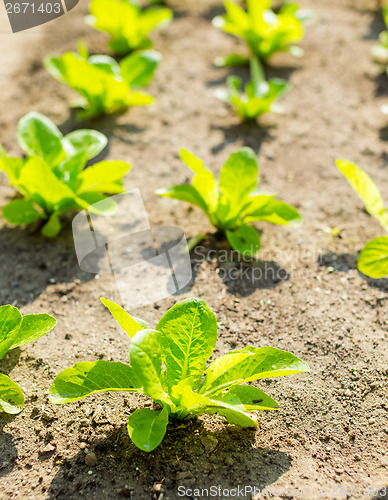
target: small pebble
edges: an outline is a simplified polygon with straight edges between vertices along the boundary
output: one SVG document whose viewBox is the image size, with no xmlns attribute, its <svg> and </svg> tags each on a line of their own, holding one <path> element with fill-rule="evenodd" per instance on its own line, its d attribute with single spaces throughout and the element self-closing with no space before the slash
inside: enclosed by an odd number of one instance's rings
<svg viewBox="0 0 388 500">
<path fill-rule="evenodd" d="M 205 436 L 201 438 L 201 442 L 204 448 L 206 453 L 210 453 L 214 451 L 216 448 L 218 444 L 218 439 L 211 435 L 205 435 Z"/>
<path fill-rule="evenodd" d="M 48 277 L 47 279 L 47 283 L 50 284 L 56 284 L 58 280 L 56 279 L 58 278 L 52 277 Z"/>
<path fill-rule="evenodd" d="M 96 465 L 97 461 L 97 458 L 95 454 L 96 453 L 90 452 L 86 454 L 85 460 L 85 464 L 89 466 L 93 466 Z"/>
<path fill-rule="evenodd" d="M 361 461 L 362 458 L 360 454 L 355 454 L 354 458 L 356 459 L 354 460 Z"/>
</svg>

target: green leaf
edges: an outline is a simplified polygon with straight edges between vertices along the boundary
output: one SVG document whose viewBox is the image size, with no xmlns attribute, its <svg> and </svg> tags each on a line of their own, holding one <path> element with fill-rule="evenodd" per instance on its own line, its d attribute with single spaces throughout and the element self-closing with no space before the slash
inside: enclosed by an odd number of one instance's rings
<svg viewBox="0 0 388 500">
<path fill-rule="evenodd" d="M 9 414 L 18 414 L 23 410 L 24 406 L 24 396 L 22 391 L 18 384 L 11 380 L 7 375 L 0 373 L 0 410 L 5 412 Z"/>
<path fill-rule="evenodd" d="M 138 51 L 124 58 L 120 63 L 121 77 L 130 85 L 136 87 L 144 87 L 149 84 L 152 79 L 162 57 L 161 54 L 153 50 L 148 50 L 146 51 Z"/>
<path fill-rule="evenodd" d="M 133 317 L 128 313 L 120 306 L 109 299 L 101 298 L 101 302 L 106 306 L 114 318 L 120 326 L 131 338 L 138 332 L 144 329 L 148 329 L 146 322 L 138 318 Z"/>
<path fill-rule="evenodd" d="M 66 84 L 81 94 L 83 98 L 82 106 L 86 111 L 81 115 L 84 117 L 98 116 L 104 113 L 113 113 L 134 105 L 146 105 L 152 102 L 152 97 L 134 92 L 132 92 L 130 86 L 121 76 L 114 73 L 114 68 L 115 60 L 111 58 L 113 64 L 109 65 L 107 57 L 102 64 L 101 57 L 97 60 L 96 55 L 92 57 L 90 62 L 79 55 L 71 52 L 66 52 L 60 58 L 54 57 L 47 57 L 44 62 L 46 68 L 52 76 L 61 82 Z M 92 64 L 94 60 L 97 64 Z M 107 71 L 110 66 L 111 70 Z"/>
<path fill-rule="evenodd" d="M 213 394 L 218 394 L 231 386 L 249 382 L 255 380 L 289 375 L 299 373 L 308 372 L 309 368 L 307 364 L 289 352 L 271 347 L 253 348 L 255 347 L 247 347 L 243 349 L 230 352 L 224 356 L 215 360 L 208 368 L 203 384 L 199 392 L 206 395 Z"/>
<path fill-rule="evenodd" d="M 29 197 L 46 211 L 46 213 L 50 213 L 59 209 L 62 204 L 73 202 L 76 194 L 67 186 L 60 182 L 49 166 L 40 157 L 31 157 L 25 164 L 21 171 L 18 183 L 18 188 L 28 193 Z"/>
<path fill-rule="evenodd" d="M 250 411 L 269 410 L 275 410 L 279 407 L 278 403 L 262 391 L 254 386 L 250 385 L 233 385 L 222 398 L 217 398 L 232 404 L 233 399 L 238 398 L 244 406 L 246 410 Z"/>
<path fill-rule="evenodd" d="M 161 332 L 161 348 L 166 369 L 166 378 L 169 389 L 181 380 L 188 377 L 192 378 L 194 386 L 198 385 L 202 378 L 206 365 L 206 361 L 211 355 L 215 347 L 217 336 L 217 321 L 215 315 L 207 305 L 205 301 L 195 298 L 188 298 L 177 303 L 164 314 L 155 328 Z"/>
<path fill-rule="evenodd" d="M 22 168 L 24 164 L 24 160 L 20 158 L 11 157 L 7 156 L 5 151 L 0 145 L 0 171 L 3 171 L 8 177 L 11 185 L 17 185 L 18 179 Z"/>
<path fill-rule="evenodd" d="M 248 195 L 256 188 L 258 181 L 258 167 L 256 153 L 250 148 L 244 147 L 232 154 L 222 168 L 220 176 L 220 188 L 225 197 L 231 202 L 231 206 L 237 211 Z"/>
<path fill-rule="evenodd" d="M 164 390 L 163 381 L 164 375 L 162 371 L 161 350 L 160 340 L 161 334 L 157 331 L 148 329 L 144 329 L 136 333 L 132 340 L 129 348 L 131 363 L 137 379 L 145 394 L 154 399 L 169 404 L 171 403 L 170 399 Z"/>
<path fill-rule="evenodd" d="M 348 181 L 363 202 L 367 211 L 378 220 L 384 229 L 388 230 L 388 214 L 381 195 L 376 185 L 367 173 L 365 172 L 359 167 L 345 160 L 337 160 L 336 165 Z"/>
<path fill-rule="evenodd" d="M 87 154 L 81 152 L 74 154 L 74 150 L 69 142 L 67 148 L 71 151 L 70 152 L 65 160 L 63 161 L 57 166 L 53 168 L 53 172 L 60 181 L 65 184 L 74 191 L 77 186 L 77 178 L 79 174 L 85 166 L 88 160 Z"/>
<path fill-rule="evenodd" d="M 231 423 L 245 427 L 257 426 L 257 421 L 250 416 L 238 398 L 234 396 L 233 400 L 225 401 L 221 398 L 211 399 L 206 396 L 196 393 L 192 390 L 190 381 L 186 379 L 174 386 L 171 391 L 171 395 L 180 412 L 180 418 L 184 418 L 187 416 L 196 414 L 200 415 L 205 413 L 212 414 L 217 413 L 225 417 Z"/>
<path fill-rule="evenodd" d="M 16 307 L 9 305 L 0 306 L 0 359 L 4 358 L 3 357 L 11 347 L 17 337 L 20 327 L 22 323 L 22 316 Z"/>
<path fill-rule="evenodd" d="M 244 66 L 248 64 L 249 62 L 249 58 L 245 56 L 243 56 L 239 54 L 229 54 L 231 55 L 217 57 L 214 62 L 217 67 L 239 66 Z"/>
<path fill-rule="evenodd" d="M 50 217 L 47 222 L 43 227 L 41 231 L 42 235 L 48 238 L 52 238 L 56 237 L 59 233 L 61 229 L 61 224 L 57 213 L 54 212 Z"/>
<path fill-rule="evenodd" d="M 77 194 L 88 192 L 103 192 L 108 193 L 107 187 L 109 187 L 114 181 L 121 180 L 124 175 L 129 171 L 131 167 L 128 163 L 121 161 L 101 161 L 83 170 L 78 177 L 80 183 L 77 189 Z"/>
<path fill-rule="evenodd" d="M 227 238 L 232 247 L 239 252 L 244 255 L 255 255 L 259 251 L 261 242 L 260 241 L 260 236 L 258 232 L 254 227 L 247 225 L 242 225 L 233 230 L 227 230 L 226 233 Z"/>
<path fill-rule="evenodd" d="M 201 174 L 205 169 L 204 162 L 188 150 L 184 148 L 181 148 L 180 153 L 181 160 L 196 174 Z"/>
<path fill-rule="evenodd" d="M 388 236 L 383 236 L 375 238 L 366 244 L 364 248 L 361 252 L 358 261 L 358 270 L 368 276 L 377 279 L 385 277 L 388 277 Z"/>
<path fill-rule="evenodd" d="M 207 207 L 205 211 L 206 212 L 215 210 L 218 204 L 219 196 L 219 188 L 216 180 L 212 172 L 204 167 L 203 161 L 187 150 L 182 148 L 180 154 L 182 161 L 196 174 L 192 181 L 193 186 L 204 201 Z"/>
<path fill-rule="evenodd" d="M 102 360 L 92 362 L 83 362 L 77 363 L 72 367 L 66 369 L 58 374 L 50 388 L 49 394 L 49 398 L 52 403 L 59 404 L 67 403 L 77 401 L 92 394 L 96 393 L 112 391 L 142 392 L 141 388 L 136 387 L 137 381 L 133 369 L 128 365 L 118 362 L 113 362 Z"/>
<path fill-rule="evenodd" d="M 257 208 L 253 206 L 247 210 L 247 214 L 244 218 L 244 222 L 265 221 L 280 225 L 292 225 L 297 226 L 301 224 L 303 220 L 298 211 L 293 207 L 282 201 L 272 199 L 262 206 Z"/>
<path fill-rule="evenodd" d="M 163 188 L 156 190 L 156 194 L 160 196 L 172 198 L 182 201 L 184 201 L 197 206 L 207 214 L 208 208 L 205 202 L 201 196 L 195 188 L 188 184 L 183 185 L 178 185 L 167 188 Z"/>
<path fill-rule="evenodd" d="M 103 134 L 95 130 L 84 129 L 80 129 L 72 132 L 65 136 L 64 140 L 70 143 L 71 147 L 73 151 L 71 156 L 74 156 L 76 154 L 83 153 L 87 160 L 91 159 L 97 156 L 106 146 L 108 142 L 107 137 Z"/>
<path fill-rule="evenodd" d="M 153 31 L 158 28 L 166 26 L 172 20 L 173 14 L 171 10 L 166 8 L 155 7 L 157 8 L 149 8 L 142 12 L 140 19 L 140 28 L 143 34 L 147 34 Z"/>
<path fill-rule="evenodd" d="M 56 319 L 51 316 L 47 314 L 30 314 L 22 316 L 22 322 L 19 330 L 14 342 L 10 348 L 11 349 L 21 346 L 38 339 L 53 329 L 56 324 Z"/>
<path fill-rule="evenodd" d="M 26 225 L 36 220 L 42 216 L 42 214 L 36 210 L 32 201 L 27 199 L 15 199 L 5 205 L 2 210 L 2 214 L 5 219 L 9 222 L 16 225 Z"/>
<path fill-rule="evenodd" d="M 146 452 L 152 452 L 162 441 L 166 432 L 168 421 L 168 410 L 164 407 L 162 411 L 157 411 L 149 409 L 137 409 L 129 418 L 127 427 L 130 438 L 137 447 Z"/>
<path fill-rule="evenodd" d="M 55 165 L 64 159 L 66 155 L 61 142 L 62 135 L 58 128 L 45 116 L 35 112 L 31 112 L 21 118 L 18 124 L 18 141 L 21 148 L 30 156 L 38 156 L 44 160 L 51 166 Z"/>
</svg>

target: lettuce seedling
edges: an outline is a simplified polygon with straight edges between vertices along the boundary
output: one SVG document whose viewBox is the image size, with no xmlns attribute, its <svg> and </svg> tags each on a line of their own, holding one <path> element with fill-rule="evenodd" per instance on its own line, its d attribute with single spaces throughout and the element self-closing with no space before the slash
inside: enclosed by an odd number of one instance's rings
<svg viewBox="0 0 388 500">
<path fill-rule="evenodd" d="M 238 116 L 244 120 L 255 120 L 260 116 L 270 112 L 279 113 L 283 110 L 276 102 L 288 89 L 290 84 L 285 80 L 276 78 L 266 81 L 260 64 L 256 58 L 252 57 L 250 61 L 251 69 L 251 80 L 245 87 L 245 92 L 241 91 L 242 81 L 239 77 L 232 75 L 227 78 L 227 89 L 219 89 L 215 92 L 215 96 L 233 106 Z"/>
<path fill-rule="evenodd" d="M 50 389 L 49 400 L 57 404 L 73 402 L 98 392 L 115 391 L 137 392 L 148 396 L 161 406 L 161 410 L 139 409 L 131 414 L 128 421 L 128 431 L 133 443 L 143 451 L 150 452 L 160 444 L 165 434 L 169 419 L 189 420 L 196 415 L 217 413 L 225 417 L 230 423 L 245 427 L 255 427 L 258 422 L 253 412 L 260 410 L 275 410 L 279 405 L 261 390 L 251 385 L 242 385 L 252 381 L 310 371 L 308 365 L 289 352 L 270 347 L 255 348 L 250 346 L 240 350 L 233 351 L 215 360 L 206 368 L 206 362 L 213 352 L 217 338 L 217 323 L 215 315 L 202 299 L 188 298 L 177 303 L 165 313 L 153 331 L 145 322 L 131 316 L 115 303 L 105 299 L 101 299 L 120 325 L 131 338 L 129 350 L 131 366 L 121 363 L 102 360 L 94 362 L 80 362 L 60 373 L 55 379 Z"/>
<path fill-rule="evenodd" d="M 80 47 L 80 53 L 66 52 L 61 57 L 49 56 L 44 61 L 45 67 L 54 78 L 80 93 L 82 97 L 73 103 L 74 107 L 85 109 L 78 115 L 80 119 L 117 112 L 132 106 L 143 106 L 151 104 L 154 100 L 152 96 L 138 89 L 147 85 L 152 80 L 155 71 L 161 59 L 161 55 L 157 51 L 149 50 L 136 52 L 122 59 L 119 63 L 111 57 L 106 55 L 95 55 L 89 56 L 85 47 Z"/>
<path fill-rule="evenodd" d="M 302 220 L 297 210 L 293 207 L 281 201 L 275 199 L 275 194 L 265 194 L 256 189 L 258 181 L 258 165 L 256 155 L 252 149 L 244 147 L 232 154 L 222 168 L 218 183 L 212 172 L 204 167 L 204 162 L 185 149 L 181 149 L 181 159 L 195 174 L 191 184 L 178 185 L 156 191 L 158 195 L 185 201 L 197 206 L 206 213 L 211 224 L 225 234 L 231 246 L 242 254 L 249 255 L 255 255 L 260 247 L 260 236 L 257 230 L 248 224 L 257 221 L 266 221 L 281 225 L 299 224 Z"/>
<path fill-rule="evenodd" d="M 359 167 L 345 160 L 337 160 L 336 164 L 338 168 L 348 181 L 363 202 L 368 213 L 374 217 L 380 224 L 384 230 L 388 233 L 388 211 L 384 204 L 380 191 L 368 174 Z M 373 239 L 365 245 L 358 258 L 358 270 L 367 276 L 377 279 L 385 277 L 388 277 L 388 236 L 381 236 Z"/>
<path fill-rule="evenodd" d="M 86 209 L 96 212 L 94 208 L 89 206 L 107 198 L 107 194 L 117 194 L 123 192 L 123 177 L 131 167 L 128 163 L 120 161 L 102 161 L 94 164 L 85 169 L 87 162 L 98 155 L 107 144 L 106 136 L 97 131 L 84 129 L 74 131 L 64 136 L 48 118 L 38 113 L 33 112 L 23 116 L 18 125 L 18 142 L 27 155 L 26 159 L 8 156 L 4 150 L 0 147 L 0 169 L 7 174 L 11 185 L 15 186 L 23 198 L 14 199 L 3 207 L 2 214 L 5 219 L 14 225 L 25 225 L 39 221 L 43 224 L 42 234 L 47 237 L 55 237 L 61 230 L 60 216 L 71 210 Z M 107 203 L 107 209 L 112 207 Z"/>
<path fill-rule="evenodd" d="M 153 31 L 168 24 L 172 19 L 173 15 L 171 10 L 167 8 L 157 7 L 150 7 L 146 9 L 142 9 L 138 4 L 128 0 L 92 0 L 90 6 L 90 15 L 86 17 L 86 22 L 97 30 L 108 33 L 111 37 L 110 44 L 111 49 L 117 54 L 122 55 L 129 54 L 135 50 L 152 48 L 152 43 L 148 35 Z"/>
<path fill-rule="evenodd" d="M 57 321 L 48 314 L 30 314 L 22 316 L 18 309 L 10 305 L 4 305 L 0 307 L 0 359 L 2 359 L 7 352 L 11 350 L 38 339 L 53 329 Z M 16 414 L 22 411 L 24 404 L 24 396 L 22 391 L 18 384 L 11 380 L 7 375 L 0 373 L 0 410 L 10 414 Z"/>
<path fill-rule="evenodd" d="M 244 40 L 249 48 L 250 54 L 264 61 L 268 61 L 275 53 L 285 51 L 289 52 L 295 56 L 301 56 L 303 53 L 301 49 L 293 44 L 300 42 L 304 36 L 303 21 L 310 16 L 305 10 L 300 9 L 296 3 L 284 4 L 276 14 L 271 7 L 271 0 L 247 0 L 247 12 L 232 0 L 224 0 L 226 14 L 213 18 L 213 26 Z M 216 63 L 220 66 L 246 64 L 250 58 L 236 54 L 216 59 Z"/>
</svg>

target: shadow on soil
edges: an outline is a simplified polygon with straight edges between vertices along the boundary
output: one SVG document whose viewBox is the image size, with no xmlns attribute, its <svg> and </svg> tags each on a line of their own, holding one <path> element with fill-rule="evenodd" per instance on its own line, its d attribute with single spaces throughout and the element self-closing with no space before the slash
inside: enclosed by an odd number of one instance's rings
<svg viewBox="0 0 388 500">
<path fill-rule="evenodd" d="M 318 260 L 318 264 L 322 266 L 328 267 L 332 267 L 335 271 L 342 272 L 347 272 L 352 269 L 357 269 L 357 264 L 358 256 L 353 254 L 344 253 L 340 254 L 332 252 L 330 252 L 320 256 Z M 374 279 L 367 276 L 360 272 L 359 274 L 366 282 L 370 287 L 378 289 L 385 292 L 388 292 L 388 278 Z"/>
<path fill-rule="evenodd" d="M 1 284 L 0 293 L 0 304 L 9 303 L 21 307 L 35 300 L 49 286 L 62 297 L 69 291 L 63 288 L 63 284 L 69 283 L 73 284 L 74 280 L 78 279 L 82 282 L 87 282 L 95 277 L 80 270 L 75 253 L 71 229 L 71 218 L 64 220 L 63 229 L 59 236 L 53 240 L 46 239 L 39 233 L 30 234 L 27 229 L 3 227 L 0 231 L 0 252 L 1 256 L 0 267 Z M 16 263 L 14 255 L 19 256 Z"/>
<path fill-rule="evenodd" d="M 229 293 L 238 297 L 247 297 L 253 293 L 258 289 L 269 289 L 274 288 L 279 285 L 281 281 L 290 279 L 287 271 L 274 261 L 264 261 L 251 257 L 243 256 L 236 251 L 231 249 L 229 243 L 222 237 L 216 234 L 212 234 L 204 241 L 193 249 L 191 256 L 193 279 L 178 295 L 182 293 L 186 293 L 190 291 L 203 265 L 207 265 L 210 272 L 214 272 L 225 284 Z"/>
<path fill-rule="evenodd" d="M 291 467 L 291 459 L 287 454 L 268 448 L 253 448 L 255 441 L 255 429 L 235 427 L 229 424 L 221 430 L 210 434 L 200 419 L 194 419 L 182 425 L 169 425 L 167 433 L 161 445 L 152 452 L 147 454 L 135 447 L 128 437 L 126 426 L 122 426 L 101 439 L 89 439 L 88 452 L 96 454 L 93 458 L 94 465 L 85 464 L 86 453 L 82 451 L 70 458 L 61 461 L 61 465 L 48 490 L 48 498 L 55 499 L 82 497 L 93 498 L 123 497 L 140 499 L 161 498 L 164 491 L 170 499 L 176 497 L 179 485 L 184 488 L 209 488 L 215 485 L 227 488 L 254 486 L 261 489 L 273 483 Z M 246 498 L 250 495 L 240 495 L 233 498 Z"/>
<path fill-rule="evenodd" d="M 372 15 L 372 19 L 369 26 L 369 32 L 365 34 L 364 39 L 367 40 L 377 41 L 380 33 L 387 29 L 384 22 L 382 10 L 380 6 L 377 6 L 377 8 L 368 10 Z"/>
<path fill-rule="evenodd" d="M 3 430 L 4 426 L 8 424 L 14 420 L 15 416 L 5 414 L 1 412 L 0 417 L 0 477 L 6 476 L 13 469 L 16 460 L 18 456 L 18 453 L 14 443 L 14 439 L 12 435 L 8 433 Z"/>
<path fill-rule="evenodd" d="M 65 134 L 78 129 L 92 129 L 97 130 L 107 136 L 109 140 L 115 139 L 126 144 L 135 144 L 137 135 L 142 133 L 147 129 L 144 127 L 139 127 L 133 124 L 127 123 L 118 123 L 118 119 L 122 116 L 128 114 L 128 110 L 123 111 L 101 116 L 94 119 L 86 119 L 81 121 L 77 119 L 77 111 L 71 110 L 67 119 L 59 125 L 61 132 Z M 109 155 L 109 142 L 108 144 L 99 156 L 93 159 L 92 162 L 100 161 Z"/>
<path fill-rule="evenodd" d="M 242 140 L 244 145 L 250 147 L 255 150 L 258 155 L 262 145 L 265 141 L 272 140 L 271 130 L 275 128 L 275 126 L 263 126 L 253 121 L 238 123 L 234 125 L 226 127 L 221 125 L 212 125 L 211 130 L 218 130 L 223 132 L 224 138 L 218 145 L 212 147 L 212 153 L 217 154 L 230 145 Z"/>
</svg>

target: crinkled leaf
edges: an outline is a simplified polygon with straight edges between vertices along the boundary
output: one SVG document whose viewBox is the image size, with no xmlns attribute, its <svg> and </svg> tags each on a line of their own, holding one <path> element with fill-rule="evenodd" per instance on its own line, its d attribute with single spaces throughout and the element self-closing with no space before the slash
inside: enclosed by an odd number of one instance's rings
<svg viewBox="0 0 388 500">
<path fill-rule="evenodd" d="M 18 188 L 21 187 L 24 191 L 28 193 L 30 198 L 40 206 L 48 213 L 58 210 L 61 206 L 73 202 L 76 194 L 66 185 L 60 182 L 49 166 L 41 158 L 33 157 L 26 162 L 21 171 L 18 183 Z"/>
<path fill-rule="evenodd" d="M 162 57 L 161 54 L 153 50 L 149 50 L 145 51 L 137 51 L 123 59 L 120 63 L 121 77 L 130 85 L 136 87 L 145 87 L 152 79 Z"/>
<path fill-rule="evenodd" d="M 230 156 L 222 168 L 220 176 L 220 188 L 225 197 L 230 201 L 232 209 L 237 211 L 241 206 L 247 196 L 256 188 L 258 181 L 258 167 L 256 154 L 251 148 L 245 147 L 238 150 Z"/>
<path fill-rule="evenodd" d="M 9 414 L 18 414 L 23 410 L 24 406 L 24 396 L 22 391 L 18 384 L 11 380 L 7 375 L 0 373 L 0 411 L 3 411 Z"/>
<path fill-rule="evenodd" d="M 262 391 L 254 386 L 250 385 L 233 385 L 221 399 L 218 395 L 218 398 L 231 404 L 234 399 L 238 398 L 244 406 L 246 410 L 250 411 L 269 410 L 275 410 L 279 407 L 278 403 Z"/>
<path fill-rule="evenodd" d="M 167 427 L 169 414 L 166 407 L 161 411 L 157 411 L 149 409 L 137 409 L 129 418 L 127 427 L 130 438 L 137 447 L 146 452 L 151 452 L 161 443 L 165 435 Z"/>
<path fill-rule="evenodd" d="M 273 199 L 261 207 L 255 207 L 253 203 L 250 208 L 246 210 L 246 215 L 244 218 L 244 222 L 265 221 L 280 225 L 300 225 L 303 219 L 297 210 L 292 206 L 282 201 Z"/>
<path fill-rule="evenodd" d="M 112 181 L 121 180 L 124 175 L 129 171 L 131 167 L 128 163 L 121 161 L 101 161 L 83 170 L 78 177 L 80 183 L 77 189 L 77 194 L 88 192 L 103 192 L 107 193 L 109 192 L 107 188 L 112 185 Z"/>
<path fill-rule="evenodd" d="M 29 156 L 38 156 L 47 162 L 51 167 L 64 159 L 66 155 L 61 142 L 62 134 L 52 121 L 43 115 L 35 112 L 30 112 L 21 118 L 18 124 L 18 141 L 20 146 Z"/>
<path fill-rule="evenodd" d="M 5 219 L 9 222 L 16 225 L 27 225 L 41 217 L 42 213 L 39 212 L 35 209 L 34 204 L 31 200 L 25 199 L 15 199 L 5 205 L 2 210 L 2 214 Z"/>
<path fill-rule="evenodd" d="M 192 185 L 196 190 L 204 201 L 207 208 L 205 211 L 214 211 L 217 206 L 219 198 L 219 189 L 218 184 L 212 172 L 205 168 L 203 161 L 187 150 L 182 148 L 180 154 L 182 161 L 196 174 L 192 181 Z"/>
<path fill-rule="evenodd" d="M 12 157 L 7 156 L 5 151 L 0 145 L 0 171 L 3 171 L 8 177 L 11 185 L 16 185 L 22 168 L 24 164 L 25 160 L 20 158 Z"/>
<path fill-rule="evenodd" d="M 225 417 L 231 423 L 244 427 L 251 427 L 257 425 L 257 421 L 249 415 L 241 401 L 235 396 L 233 400 L 225 401 L 220 398 L 211 398 L 197 393 L 192 390 L 190 381 L 186 379 L 174 386 L 171 391 L 171 395 L 174 401 L 178 405 L 178 411 L 181 411 L 183 416 L 197 414 L 212 414 L 217 413 Z"/>
<path fill-rule="evenodd" d="M 217 336 L 217 323 L 215 315 L 207 305 L 205 301 L 195 298 L 188 298 L 177 303 L 164 314 L 155 328 L 161 332 L 161 349 L 166 367 L 166 374 L 167 384 L 169 389 L 183 379 L 191 377 L 195 387 L 201 381 L 205 368 L 206 361 L 211 355 L 215 347 Z"/>
<path fill-rule="evenodd" d="M 188 184 L 183 185 L 178 185 L 167 188 L 163 188 L 156 190 L 156 194 L 160 196 L 167 197 L 190 203 L 197 206 L 207 213 L 207 207 L 205 202 L 201 196 L 195 188 Z"/>
<path fill-rule="evenodd" d="M 47 314 L 43 313 L 44 314 L 30 314 L 22 316 L 22 323 L 15 339 L 10 349 L 13 349 L 17 347 L 21 346 L 38 339 L 53 329 L 56 324 L 56 319 L 51 316 Z"/>
<path fill-rule="evenodd" d="M 137 380 L 131 367 L 123 363 L 101 360 L 93 362 L 83 362 L 77 363 L 72 367 L 66 369 L 58 374 L 51 387 L 49 393 L 49 398 L 52 403 L 61 404 L 77 401 L 94 393 L 113 391 L 142 392 L 141 388 L 137 387 Z"/>
<path fill-rule="evenodd" d="M 120 306 L 109 299 L 101 298 L 101 302 L 106 306 L 114 318 L 120 326 L 131 338 L 138 332 L 144 329 L 148 329 L 148 326 L 146 322 L 138 318 L 133 317 L 126 311 Z"/>
<path fill-rule="evenodd" d="M 258 232 L 254 227 L 247 225 L 242 225 L 233 230 L 227 230 L 226 233 L 227 238 L 232 247 L 239 252 L 244 255 L 255 255 L 259 251 L 260 247 L 260 236 Z"/>
<path fill-rule="evenodd" d="M 0 307 L 0 360 L 4 356 L 11 347 L 17 337 L 20 327 L 22 323 L 22 316 L 18 309 L 10 305 L 4 305 Z"/>
<path fill-rule="evenodd" d="M 168 25 L 171 20 L 172 20 L 173 14 L 171 10 L 167 8 L 159 7 L 155 7 L 153 8 L 149 8 L 143 11 L 139 21 L 140 21 L 141 32 L 145 35 L 153 31 L 158 28 Z"/>
<path fill-rule="evenodd" d="M 161 333 L 155 330 L 145 329 L 136 333 L 132 339 L 129 349 L 131 362 L 139 384 L 143 389 L 145 394 L 154 399 L 160 401 L 170 404 L 170 399 L 165 391 L 163 382 L 164 376 L 162 369 L 162 360 L 161 355 L 162 347 L 160 341 Z"/>
<path fill-rule="evenodd" d="M 271 347 L 263 347 L 259 348 L 247 347 L 241 350 L 232 351 L 212 362 L 208 369 L 203 383 L 199 392 L 206 395 L 213 394 L 218 394 L 227 388 L 235 385 L 266 378 L 272 378 L 310 371 L 308 365 L 291 353 Z"/>
<path fill-rule="evenodd" d="M 73 155 L 76 154 L 83 153 L 86 157 L 87 160 L 91 159 L 97 156 L 106 146 L 108 142 L 107 137 L 103 134 L 95 130 L 85 129 L 80 129 L 72 132 L 65 136 L 65 140 L 70 144 L 73 150 Z"/>
<path fill-rule="evenodd" d="M 348 181 L 363 202 L 367 211 L 380 222 L 380 223 L 388 232 L 388 213 L 385 206 L 380 192 L 376 185 L 369 175 L 359 167 L 345 160 L 337 160 L 336 165 Z"/>
<path fill-rule="evenodd" d="M 388 277 L 388 236 L 383 236 L 375 238 L 366 244 L 364 248 L 361 252 L 358 261 L 358 269 L 367 276 L 377 279 L 385 277 Z"/>
</svg>

